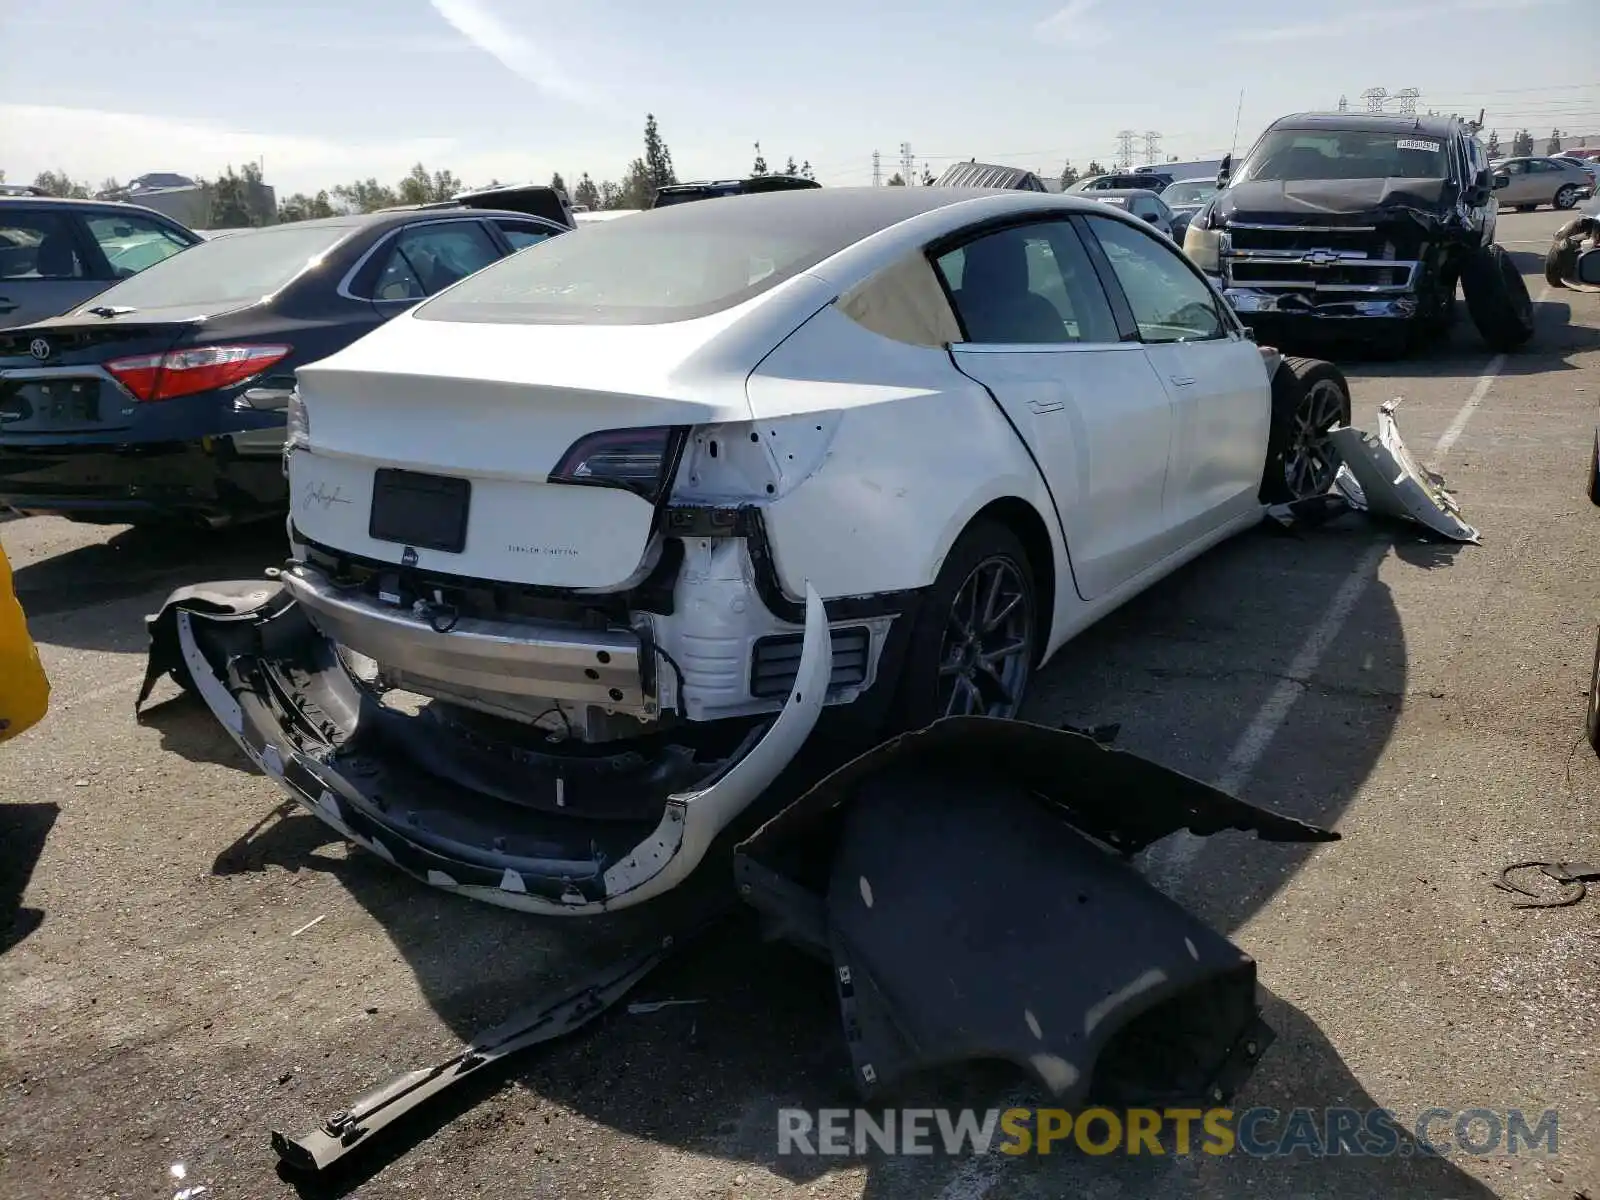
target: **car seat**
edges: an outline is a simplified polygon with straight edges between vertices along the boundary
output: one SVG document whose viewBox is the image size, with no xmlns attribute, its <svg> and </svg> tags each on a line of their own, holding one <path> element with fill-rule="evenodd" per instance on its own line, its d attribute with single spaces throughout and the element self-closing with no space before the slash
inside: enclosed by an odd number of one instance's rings
<svg viewBox="0 0 1600 1200">
<path fill-rule="evenodd" d="M 1029 274 L 1024 240 L 1016 231 L 1005 231 L 973 242 L 964 249 L 961 287 L 953 296 L 970 341 L 985 343 L 1058 343 L 1069 339 L 1060 313 L 1050 301 L 1029 289 Z"/>
</svg>

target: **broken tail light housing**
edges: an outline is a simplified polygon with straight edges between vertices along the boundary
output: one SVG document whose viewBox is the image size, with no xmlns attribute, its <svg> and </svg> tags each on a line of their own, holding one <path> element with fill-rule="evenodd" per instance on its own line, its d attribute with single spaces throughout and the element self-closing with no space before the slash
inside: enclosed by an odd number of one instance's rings
<svg viewBox="0 0 1600 1200">
<path fill-rule="evenodd" d="M 657 426 L 608 430 L 586 435 L 566 451 L 548 476 L 549 482 L 616 488 L 633 492 L 652 503 L 660 501 L 665 494 L 678 467 L 688 430 L 680 426 Z"/>
<path fill-rule="evenodd" d="M 105 364 L 105 369 L 140 402 L 152 402 L 166 400 L 241 383 L 277 363 L 289 354 L 292 348 L 286 345 L 215 345 L 116 359 Z"/>
</svg>

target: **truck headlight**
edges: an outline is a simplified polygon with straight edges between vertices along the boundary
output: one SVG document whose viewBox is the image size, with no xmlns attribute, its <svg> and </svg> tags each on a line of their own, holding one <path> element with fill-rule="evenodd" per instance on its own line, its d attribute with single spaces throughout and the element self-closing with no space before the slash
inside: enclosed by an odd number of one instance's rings
<svg viewBox="0 0 1600 1200">
<path fill-rule="evenodd" d="M 1198 221 L 1191 221 L 1185 233 L 1183 247 L 1184 252 L 1199 269 L 1209 274 L 1217 274 L 1220 270 L 1220 252 L 1222 235 L 1220 231 L 1199 227 Z"/>
</svg>

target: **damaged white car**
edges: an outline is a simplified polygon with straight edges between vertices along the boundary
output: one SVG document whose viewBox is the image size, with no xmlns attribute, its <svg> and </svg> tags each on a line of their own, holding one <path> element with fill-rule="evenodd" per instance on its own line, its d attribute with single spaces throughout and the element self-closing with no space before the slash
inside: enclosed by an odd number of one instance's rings
<svg viewBox="0 0 1600 1200">
<path fill-rule="evenodd" d="M 683 881 L 718 834 L 776 779 L 822 719 L 866 733 L 920 727 L 942 716 L 1015 717 L 1032 674 L 1072 635 L 1215 544 L 1261 521 L 1265 505 L 1326 493 L 1340 465 L 1328 432 L 1350 422 L 1348 389 L 1336 368 L 1260 349 L 1200 272 L 1141 221 L 1088 200 L 1021 192 L 879 188 L 774 193 L 665 208 L 554 239 L 470 277 L 328 359 L 300 370 L 290 419 L 291 559 L 273 582 L 185 588 L 154 621 L 149 685 L 169 671 L 197 690 L 257 763 L 338 832 L 433 885 L 529 912 L 588 914 L 638 904 Z"/>
</svg>

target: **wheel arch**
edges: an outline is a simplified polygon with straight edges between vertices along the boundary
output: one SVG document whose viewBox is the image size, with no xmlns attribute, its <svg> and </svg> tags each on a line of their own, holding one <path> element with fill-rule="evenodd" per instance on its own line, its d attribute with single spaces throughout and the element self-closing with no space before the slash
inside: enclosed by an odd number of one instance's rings
<svg viewBox="0 0 1600 1200">
<path fill-rule="evenodd" d="M 1005 496 L 990 501 L 977 511 L 956 534 L 957 538 L 975 523 L 987 520 L 1004 526 L 1018 537 L 1028 555 L 1036 590 L 1036 604 L 1041 626 L 1035 649 L 1034 668 L 1041 665 L 1053 632 L 1057 586 L 1055 543 L 1049 525 L 1034 506 L 1020 497 Z"/>
</svg>

